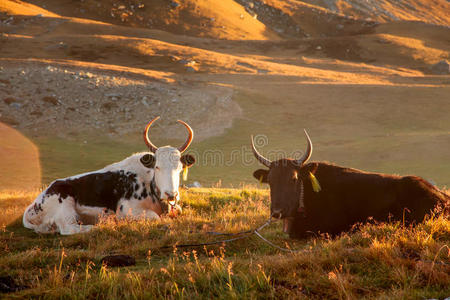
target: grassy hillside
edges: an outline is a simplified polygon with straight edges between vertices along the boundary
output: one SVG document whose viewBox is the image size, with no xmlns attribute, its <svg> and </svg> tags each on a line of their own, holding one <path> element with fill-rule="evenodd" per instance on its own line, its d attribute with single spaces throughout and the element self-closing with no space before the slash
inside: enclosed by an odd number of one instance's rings
<svg viewBox="0 0 450 300">
<path fill-rule="evenodd" d="M 193 248 L 180 248 L 158 249 L 162 246 L 213 241 L 223 238 L 207 232 L 237 232 L 255 228 L 264 223 L 268 216 L 268 191 L 248 187 L 240 189 L 193 189 L 183 192 L 184 215 L 176 219 L 165 218 L 159 222 L 105 220 L 90 233 L 64 237 L 57 235 L 38 235 L 22 227 L 21 214 L 26 205 L 37 193 L 4 193 L 0 195 L 0 209 L 4 212 L 0 218 L 0 276 L 11 276 L 17 284 L 29 287 L 19 292 L 1 295 L 9 299 L 28 297 L 102 299 L 187 298 L 200 299 L 223 298 L 262 298 L 339 299 L 371 298 L 384 299 L 442 299 L 450 295 L 450 221 L 442 217 L 433 217 L 414 228 L 404 227 L 400 224 L 367 224 L 337 238 L 317 237 L 302 241 L 289 240 L 281 231 L 281 226 L 277 223 L 263 229 L 262 234 L 277 245 L 300 251 L 292 253 L 281 252 L 253 236 L 224 245 Z M 110 254 L 127 254 L 136 258 L 137 264 L 131 267 L 113 268 L 102 266 L 99 259 Z"/>
<path fill-rule="evenodd" d="M 274 160 L 280 156 L 286 157 L 304 149 L 306 144 L 302 129 L 306 127 L 312 139 L 314 148 L 312 160 L 323 160 L 368 171 L 392 173 L 404 175 L 418 175 L 442 187 L 450 186 L 450 153 L 447 148 L 450 143 L 448 131 L 450 124 L 446 114 L 450 109 L 450 102 L 439 96 L 442 91 L 437 89 L 410 88 L 410 92 L 418 97 L 402 101 L 405 92 L 395 87 L 380 87 L 341 86 L 330 85 L 326 88 L 303 84 L 302 90 L 315 97 L 307 97 L 295 94 L 298 85 L 284 83 L 285 92 L 284 99 L 247 92 L 237 93 L 235 97 L 244 112 L 224 134 L 199 141 L 195 140 L 188 151 L 197 157 L 197 162 L 190 170 L 188 183 L 197 181 L 206 186 L 212 186 L 220 182 L 222 186 L 238 187 L 242 184 L 256 183 L 252 176 L 253 171 L 262 166 L 256 162 L 250 150 L 250 135 L 263 134 L 265 144 L 257 149 Z M 108 164 L 122 159 L 134 152 L 145 150 L 141 134 L 134 134 L 118 140 L 103 136 L 85 135 L 68 139 L 53 137 L 37 137 L 32 139 L 39 148 L 43 183 L 47 184 L 55 179 L 101 168 Z M 170 140 L 159 137 L 154 140 L 159 145 L 179 145 L 181 140 Z M 349 93 L 364 98 L 362 103 L 344 99 Z M 417 107 L 421 107 L 421 114 L 416 114 Z M 291 95 L 287 93 L 295 85 Z"/>
</svg>

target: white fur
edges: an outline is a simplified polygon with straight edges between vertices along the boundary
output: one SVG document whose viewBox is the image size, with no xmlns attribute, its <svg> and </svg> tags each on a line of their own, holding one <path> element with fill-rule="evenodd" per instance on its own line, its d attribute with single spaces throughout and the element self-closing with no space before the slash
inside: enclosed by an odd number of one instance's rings
<svg viewBox="0 0 450 300">
<path fill-rule="evenodd" d="M 76 204 L 74 199 L 69 196 L 60 203 L 58 199 L 59 195 L 46 195 L 47 188 L 29 205 L 25 211 L 23 218 L 23 223 L 26 228 L 32 229 L 40 233 L 44 233 L 59 232 L 64 235 L 90 231 L 93 225 L 79 225 L 77 221 L 79 214 L 83 214 L 93 217 L 106 213 L 105 208 L 101 207 L 92 207 Z M 66 178 L 64 179 L 76 179 L 89 174 L 123 170 L 125 172 L 130 171 L 137 174 L 137 181 L 144 185 L 149 192 L 150 190 L 150 183 L 154 175 L 154 169 L 147 168 L 141 164 L 140 159 L 145 153 L 137 153 L 119 162 L 111 164 L 100 170 L 81 174 Z M 159 215 L 149 209 L 152 201 L 151 197 L 147 197 L 147 199 L 139 200 L 132 197 L 131 199 L 120 199 L 117 206 L 124 205 L 124 209 L 134 217 L 144 217 L 150 219 L 159 219 Z M 35 205 L 40 205 L 42 210 L 34 210 Z M 138 191 L 142 191 L 143 187 Z M 119 215 L 124 217 L 124 214 Z"/>
<path fill-rule="evenodd" d="M 63 199 L 60 204 L 58 195 L 46 195 L 47 189 L 42 192 L 26 210 L 23 217 L 23 223 L 26 228 L 32 229 L 40 233 L 45 233 L 58 232 L 62 234 L 71 234 L 89 231 L 93 225 L 78 225 L 78 217 L 82 215 L 95 218 L 105 214 L 112 213 L 107 211 L 105 207 L 96 207 L 81 205 L 77 204 L 73 198 L 69 196 Z M 119 162 L 109 165 L 102 169 L 65 178 L 62 180 L 75 179 L 91 174 L 119 171 L 123 170 L 125 173 L 129 171 L 137 175 L 136 179 L 141 185 L 140 189 L 135 192 L 140 195 L 144 187 L 150 192 L 150 183 L 154 176 L 156 185 L 161 194 L 161 199 L 168 199 L 168 195 L 175 196 L 177 202 L 179 199 L 179 194 L 178 190 L 180 178 L 180 174 L 183 166 L 180 161 L 181 153 L 175 148 L 167 146 L 158 148 L 155 154 L 155 168 L 147 168 L 140 162 L 140 158 L 149 152 L 137 153 Z M 152 220 L 160 218 L 157 212 L 154 211 L 155 206 L 150 195 L 145 199 L 139 200 L 133 197 L 129 199 L 122 198 L 118 202 L 115 212 L 119 218 L 127 217 L 140 218 L 144 218 Z M 35 209 L 35 205 L 40 206 L 40 209 Z M 175 208 L 181 210 L 178 204 Z"/>
<path fill-rule="evenodd" d="M 178 149 L 171 147 L 167 146 L 158 148 L 155 153 L 156 160 L 155 169 L 155 181 L 161 193 L 161 199 L 168 199 L 169 195 L 174 195 L 178 202 L 179 198 L 179 191 L 178 191 L 180 179 L 180 174 L 182 170 L 183 166 L 180 160 L 181 154 Z"/>
</svg>

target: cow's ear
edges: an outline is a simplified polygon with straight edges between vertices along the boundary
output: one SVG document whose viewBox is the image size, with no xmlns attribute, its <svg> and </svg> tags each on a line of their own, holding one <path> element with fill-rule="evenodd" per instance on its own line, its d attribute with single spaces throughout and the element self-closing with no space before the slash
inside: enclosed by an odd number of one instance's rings
<svg viewBox="0 0 450 300">
<path fill-rule="evenodd" d="M 152 154 L 144 154 L 140 159 L 140 161 L 145 167 L 150 168 L 154 168 L 156 159 L 154 155 Z"/>
<path fill-rule="evenodd" d="M 195 159 L 192 155 L 188 154 L 180 157 L 180 160 L 184 167 L 190 167 L 194 164 L 196 160 Z"/>
<path fill-rule="evenodd" d="M 253 174 L 253 175 L 256 179 L 262 183 L 268 183 L 268 175 L 269 171 L 264 169 L 257 169 Z"/>
</svg>

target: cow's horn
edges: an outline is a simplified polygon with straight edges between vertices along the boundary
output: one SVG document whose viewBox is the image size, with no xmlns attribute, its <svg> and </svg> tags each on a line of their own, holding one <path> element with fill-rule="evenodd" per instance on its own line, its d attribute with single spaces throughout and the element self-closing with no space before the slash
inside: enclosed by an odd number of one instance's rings
<svg viewBox="0 0 450 300">
<path fill-rule="evenodd" d="M 191 127 L 186 123 L 184 121 L 178 120 L 176 120 L 180 123 L 185 126 L 188 131 L 189 135 L 184 145 L 177 149 L 181 152 L 179 153 L 182 153 L 188 148 L 191 143 L 193 139 L 193 131 Z"/>
<path fill-rule="evenodd" d="M 255 147 L 254 142 L 253 135 L 251 135 L 252 150 L 257 160 L 270 169 L 271 161 L 267 159 L 258 152 Z"/>
<path fill-rule="evenodd" d="M 158 116 L 156 117 L 148 123 L 144 131 L 144 140 L 146 144 L 151 152 L 155 153 L 158 148 L 152 143 L 148 136 L 148 133 L 151 126 L 154 122 L 160 118 L 160 116 Z"/>
<path fill-rule="evenodd" d="M 296 161 L 298 165 L 302 165 L 306 163 L 308 161 L 312 154 L 313 146 L 312 148 L 312 143 L 308 134 L 306 130 L 304 128 L 304 132 L 308 142 L 306 151 L 302 157 Z"/>
</svg>

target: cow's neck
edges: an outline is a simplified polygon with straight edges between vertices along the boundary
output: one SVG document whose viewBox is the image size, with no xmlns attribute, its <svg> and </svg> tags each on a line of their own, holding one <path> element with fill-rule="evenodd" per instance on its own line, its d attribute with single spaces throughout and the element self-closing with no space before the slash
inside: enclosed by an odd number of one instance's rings
<svg viewBox="0 0 450 300">
<path fill-rule="evenodd" d="M 160 198 L 160 192 L 157 186 L 156 187 L 155 177 L 153 177 L 152 181 L 150 183 L 150 191 L 153 202 L 158 202 Z"/>
<path fill-rule="evenodd" d="M 299 204 L 297 212 L 302 213 L 305 215 L 304 197 L 304 186 L 303 181 L 301 178 L 299 181 Z"/>
</svg>

